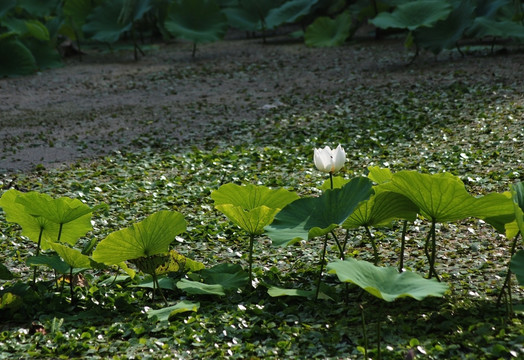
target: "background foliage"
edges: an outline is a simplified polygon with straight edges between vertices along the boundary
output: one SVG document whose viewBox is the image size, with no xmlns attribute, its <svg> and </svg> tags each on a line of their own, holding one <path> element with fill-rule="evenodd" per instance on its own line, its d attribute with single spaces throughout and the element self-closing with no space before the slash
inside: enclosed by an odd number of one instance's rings
<svg viewBox="0 0 524 360">
<path fill-rule="evenodd" d="M 266 37 L 278 30 L 289 32 L 292 37 L 303 37 L 307 46 L 339 46 L 348 40 L 362 25 L 369 23 L 383 31 L 407 31 L 406 46 L 415 46 L 417 55 L 420 49 L 427 49 L 437 54 L 446 49 L 458 47 L 463 40 L 508 40 L 521 42 L 524 38 L 522 1 L 516 0 L 469 0 L 465 1 L 455 0 L 356 0 L 352 1 L 336 0 L 275 0 L 267 1 L 245 0 L 56 0 L 49 1 L 5 0 L 0 5 L 0 76 L 23 75 L 62 65 L 61 58 L 71 51 L 81 52 L 85 44 L 102 43 L 110 46 L 123 39 L 131 43 L 135 50 L 135 60 L 141 52 L 140 45 L 147 39 L 184 39 L 194 43 L 193 57 L 197 44 L 218 41 L 224 37 L 228 29 L 240 30 L 252 35 L 261 36 L 266 42 Z M 388 34 L 381 31 L 381 36 Z"/>
</svg>

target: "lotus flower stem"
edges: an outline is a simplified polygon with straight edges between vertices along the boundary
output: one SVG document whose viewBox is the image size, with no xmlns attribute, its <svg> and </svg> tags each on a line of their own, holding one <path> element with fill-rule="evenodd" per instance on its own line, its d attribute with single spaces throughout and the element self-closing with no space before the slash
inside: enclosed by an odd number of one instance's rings
<svg viewBox="0 0 524 360">
<path fill-rule="evenodd" d="M 330 187 L 332 191 L 334 187 L 333 178 L 333 172 L 331 172 L 329 173 L 330 179 Z"/>
<path fill-rule="evenodd" d="M 404 263 L 405 241 L 407 229 L 407 220 L 404 220 L 403 225 L 401 237 L 401 245 L 399 261 L 399 272 L 403 272 L 404 264 Z"/>
<path fill-rule="evenodd" d="M 328 236 L 327 233 L 324 239 L 323 249 L 320 267 L 320 269 L 317 282 L 317 286 L 315 296 L 315 300 L 317 300 L 319 295 L 321 279 L 324 266 L 327 244 Z"/>
</svg>

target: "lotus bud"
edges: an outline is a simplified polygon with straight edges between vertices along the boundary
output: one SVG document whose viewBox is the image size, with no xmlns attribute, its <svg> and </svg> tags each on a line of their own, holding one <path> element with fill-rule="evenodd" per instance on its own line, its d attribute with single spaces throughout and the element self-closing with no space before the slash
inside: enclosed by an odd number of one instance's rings
<svg viewBox="0 0 524 360">
<path fill-rule="evenodd" d="M 346 160 L 346 153 L 339 143 L 336 149 L 332 150 L 327 146 L 323 149 L 314 149 L 314 161 L 315 165 L 319 171 L 333 174 L 339 171 L 343 166 Z"/>
</svg>

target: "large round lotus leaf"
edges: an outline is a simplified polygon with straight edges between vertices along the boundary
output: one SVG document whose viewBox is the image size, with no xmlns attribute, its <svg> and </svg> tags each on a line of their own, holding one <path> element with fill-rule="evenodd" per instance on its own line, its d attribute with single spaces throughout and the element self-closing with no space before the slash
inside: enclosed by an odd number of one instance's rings
<svg viewBox="0 0 524 360">
<path fill-rule="evenodd" d="M 438 21 L 447 18 L 453 8 L 448 2 L 439 0 L 420 0 L 418 1 L 412 1 L 399 5 L 392 13 L 386 12 L 381 12 L 374 18 L 368 21 L 372 24 L 380 28 L 386 29 L 389 28 L 396 28 L 412 30 L 425 26 L 426 27 L 430 27 Z"/>
<path fill-rule="evenodd" d="M 265 20 L 268 29 L 272 29 L 286 23 L 294 23 L 300 18 L 310 13 L 311 9 L 319 0 L 292 0 L 286 2 L 279 7 L 270 10 Z"/>
<path fill-rule="evenodd" d="M 228 27 L 227 17 L 221 11 L 216 2 L 212 0 L 182 0 L 177 2 L 173 2 L 169 8 L 169 12 L 165 23 L 165 27 L 172 35 L 197 43 L 205 43 L 218 41 L 224 37 Z"/>
<path fill-rule="evenodd" d="M 24 193 L 12 189 L 5 192 L 0 199 L 0 205 L 5 213 L 7 221 L 19 224 L 22 228 L 22 234 L 32 241 L 37 242 L 41 236 L 41 248 L 45 249 L 49 248 L 49 243 L 56 242 L 60 232 L 60 241 L 74 245 L 83 236 L 92 229 L 91 218 L 91 208 L 77 200 L 75 202 L 73 199 L 56 201 L 46 194 L 42 194 L 34 192 Z M 63 210 L 70 210 L 72 211 L 66 219 L 68 222 L 63 224 L 61 233 L 59 224 L 56 218 L 50 219 L 44 215 L 49 215 L 52 210 L 58 210 L 54 205 L 64 205 Z M 69 207 L 69 201 L 79 205 L 80 209 L 72 208 Z M 86 206 L 90 212 L 86 212 Z M 80 211 L 75 213 L 76 209 Z M 29 208 L 24 205 L 29 205 Z"/>
<path fill-rule="evenodd" d="M 411 297 L 418 300 L 421 300 L 429 296 L 443 296 L 448 287 L 446 283 L 441 283 L 434 279 L 426 279 L 419 275 L 409 271 L 399 273 L 397 269 L 392 267 L 378 267 L 366 261 L 357 260 L 352 257 L 343 261 L 339 260 L 328 264 L 327 267 L 330 273 L 335 273 L 340 281 L 352 283 L 360 287 L 374 296 L 389 302 L 402 297 Z"/>
<path fill-rule="evenodd" d="M 3 51 L 0 51 L 0 77 L 14 76 L 19 75 L 26 75 L 34 73 L 37 69 L 36 61 L 30 50 L 21 42 L 12 38 L 0 39 L 0 47 Z"/>
<path fill-rule="evenodd" d="M 352 179 L 352 180 L 339 189 L 327 190 L 319 197 L 311 197 L 298 199 L 285 207 L 276 215 L 273 223 L 265 228 L 267 235 L 273 240 L 273 245 L 280 246 L 285 246 L 304 239 L 309 239 L 326 234 L 344 222 L 351 213 L 356 209 L 360 202 L 368 199 L 373 192 L 371 181 L 367 178 L 361 177 Z"/>
<path fill-rule="evenodd" d="M 418 208 L 410 199 L 401 194 L 387 191 L 385 192 L 379 192 L 372 196 L 369 200 L 362 202 L 354 212 L 346 219 L 342 225 L 345 228 L 357 228 L 363 226 L 373 227 L 386 226 L 396 219 L 405 219 L 413 222 L 417 216 Z"/>
<path fill-rule="evenodd" d="M 211 196 L 215 203 L 215 207 L 227 216 L 231 221 L 250 234 L 257 235 L 263 233 L 264 227 L 268 225 L 272 222 L 275 215 L 282 208 L 298 198 L 298 194 L 282 189 L 271 189 L 264 186 L 257 186 L 250 184 L 243 186 L 229 183 L 222 186 L 217 190 L 212 192 Z"/>
<path fill-rule="evenodd" d="M 343 44 L 350 34 L 351 22 L 351 15 L 347 12 L 343 12 L 334 19 L 327 17 L 318 17 L 312 24 L 308 26 L 304 34 L 305 44 L 310 47 L 330 47 L 339 46 Z"/>
<path fill-rule="evenodd" d="M 183 215 L 177 212 L 165 211 L 160 211 L 151 215 L 143 221 L 134 224 L 130 227 L 112 233 L 100 242 L 93 253 L 92 258 L 96 261 L 110 265 L 119 263 L 123 261 L 147 257 L 167 252 L 170 243 L 174 241 L 175 236 L 186 230 L 186 224 Z"/>
<path fill-rule="evenodd" d="M 512 221 L 513 212 L 511 200 L 503 194 L 491 194 L 478 198 L 473 197 L 467 192 L 463 183 L 459 178 L 448 173 L 436 174 L 424 174 L 414 171 L 400 171 L 392 176 L 391 181 L 380 185 L 380 189 L 396 192 L 405 196 L 420 208 L 422 215 L 437 222 L 455 221 L 471 217 L 486 219 L 494 217 L 504 218 L 508 221 Z"/>
</svg>

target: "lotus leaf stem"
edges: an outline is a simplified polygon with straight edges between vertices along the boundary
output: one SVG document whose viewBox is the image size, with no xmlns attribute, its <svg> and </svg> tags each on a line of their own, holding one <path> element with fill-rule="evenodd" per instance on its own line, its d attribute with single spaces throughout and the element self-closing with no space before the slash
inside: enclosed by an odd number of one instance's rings
<svg viewBox="0 0 524 360">
<path fill-rule="evenodd" d="M 326 252 L 328 236 L 327 233 L 324 238 L 324 241 L 322 254 L 320 266 L 320 270 L 318 276 L 317 285 L 315 295 L 315 300 L 317 300 L 319 295 L 321 279 L 324 266 Z"/>
<path fill-rule="evenodd" d="M 371 242 L 374 254 L 374 265 L 377 266 L 379 262 L 379 257 L 378 250 L 374 237 L 369 228 L 367 225 L 364 225 L 366 232 Z"/>
<path fill-rule="evenodd" d="M 506 298 L 506 301 L 509 301 L 509 307 L 508 311 L 510 314 L 513 313 L 512 304 L 511 305 L 512 300 L 511 285 L 511 277 L 512 273 L 510 267 L 510 263 L 508 263 L 508 268 L 504 282 L 497 299 L 497 305 L 501 305 L 500 304 L 503 294 L 505 294 L 505 290 L 507 289 L 508 298 Z M 521 234 L 520 230 L 515 237 L 514 237 L 510 252 L 510 262 L 516 251 L 517 240 Z"/>
<path fill-rule="evenodd" d="M 407 220 L 404 220 L 403 225 L 401 237 L 401 245 L 399 261 L 399 272 L 403 272 L 404 264 L 405 241 L 406 237 L 407 227 Z"/>
</svg>

